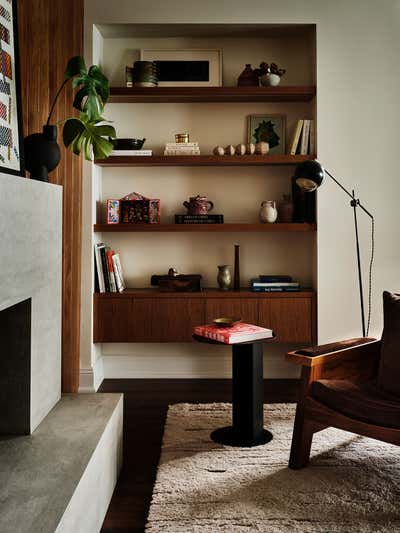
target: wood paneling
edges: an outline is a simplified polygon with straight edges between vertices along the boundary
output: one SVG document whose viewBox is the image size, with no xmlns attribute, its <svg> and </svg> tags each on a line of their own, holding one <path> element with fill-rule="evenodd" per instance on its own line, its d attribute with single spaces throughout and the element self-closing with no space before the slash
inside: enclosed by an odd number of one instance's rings
<svg viewBox="0 0 400 533">
<path fill-rule="evenodd" d="M 94 299 L 94 342 L 188 342 L 192 340 L 192 333 L 195 326 L 210 322 L 215 318 L 221 316 L 239 316 L 243 321 L 274 329 L 279 342 L 312 342 L 314 293 L 299 293 L 297 297 L 286 294 L 267 294 L 239 292 L 204 291 L 199 293 L 159 293 L 150 290 L 146 292 L 127 292 L 120 295 L 106 294 L 95 294 Z"/>
<path fill-rule="evenodd" d="M 254 299 L 244 298 L 226 298 L 222 299 L 206 299 L 206 323 L 210 323 L 214 319 L 218 317 L 236 317 L 240 318 L 245 322 L 252 324 L 258 324 L 258 301 Z"/>
<path fill-rule="evenodd" d="M 45 0 L 18 0 L 22 100 L 24 135 L 40 132 L 46 121 L 52 100 L 63 80 L 65 67 L 70 57 L 83 54 L 83 0 L 59 0 L 52 2 Z M 59 166 L 50 176 L 50 182 L 63 186 L 63 290 L 62 319 L 62 386 L 64 392 L 77 392 L 79 384 L 80 309 L 81 255 L 81 229 L 82 161 L 64 148 L 60 142 L 62 156 Z M 52 119 L 53 124 L 72 115 L 73 89 L 68 85 L 61 94 Z"/>
<path fill-rule="evenodd" d="M 313 312 L 312 307 L 313 303 L 311 298 L 285 298 L 287 299 L 264 300 L 259 302 L 259 318 L 260 326 L 268 327 L 274 330 L 277 337 L 278 342 L 310 343 L 313 339 L 313 331 L 312 322 Z"/>
</svg>

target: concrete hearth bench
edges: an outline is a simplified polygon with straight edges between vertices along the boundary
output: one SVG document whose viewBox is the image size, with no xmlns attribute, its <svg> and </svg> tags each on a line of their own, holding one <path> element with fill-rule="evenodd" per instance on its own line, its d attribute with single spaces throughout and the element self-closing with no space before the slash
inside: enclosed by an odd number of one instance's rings
<svg viewBox="0 0 400 533">
<path fill-rule="evenodd" d="M 121 394 L 65 394 L 32 434 L 25 436 L 0 436 L 0 532 L 5 533 L 84 533 L 93 533 L 99 531 L 116 483 L 122 460 L 122 436 L 123 398 Z"/>
</svg>

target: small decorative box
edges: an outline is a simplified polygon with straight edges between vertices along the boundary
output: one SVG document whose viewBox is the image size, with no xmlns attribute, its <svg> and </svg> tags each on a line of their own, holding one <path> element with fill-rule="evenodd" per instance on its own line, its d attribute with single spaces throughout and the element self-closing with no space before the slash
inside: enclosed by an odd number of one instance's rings
<svg viewBox="0 0 400 533">
<path fill-rule="evenodd" d="M 120 200 L 116 199 L 108 199 L 107 202 L 107 224 L 118 224 L 120 221 Z"/>
<path fill-rule="evenodd" d="M 129 194 L 120 200 L 120 222 L 125 223 L 142 224 L 140 223 L 155 224 L 160 224 L 160 199 L 152 199 L 145 197 L 138 193 L 134 192 Z"/>
</svg>

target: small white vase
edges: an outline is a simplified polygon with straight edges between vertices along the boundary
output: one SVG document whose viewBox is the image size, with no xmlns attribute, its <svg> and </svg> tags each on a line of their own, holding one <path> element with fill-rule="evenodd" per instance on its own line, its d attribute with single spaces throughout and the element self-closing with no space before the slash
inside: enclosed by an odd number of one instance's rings
<svg viewBox="0 0 400 533">
<path fill-rule="evenodd" d="M 260 81 L 263 86 L 278 86 L 280 83 L 281 78 L 280 76 L 276 74 L 269 73 L 260 77 Z"/>
<path fill-rule="evenodd" d="M 274 223 L 277 219 L 278 212 L 276 206 L 276 202 L 274 201 L 263 201 L 261 205 L 260 212 L 260 221 L 263 223 Z"/>
</svg>

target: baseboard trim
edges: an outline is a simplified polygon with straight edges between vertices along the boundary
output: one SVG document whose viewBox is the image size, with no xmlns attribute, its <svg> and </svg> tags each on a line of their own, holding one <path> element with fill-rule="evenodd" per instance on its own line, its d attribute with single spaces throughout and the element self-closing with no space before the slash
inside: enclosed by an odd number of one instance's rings
<svg viewBox="0 0 400 533">
<path fill-rule="evenodd" d="M 102 357 L 104 379 L 118 379 L 125 378 L 132 379 L 136 378 L 143 379 L 210 379 L 231 378 L 231 359 L 230 355 L 213 354 L 208 356 L 196 357 L 169 356 L 168 361 L 164 361 L 157 355 L 153 356 L 147 354 L 143 356 L 111 355 Z M 299 375 L 299 368 L 295 365 L 288 363 L 281 357 L 273 357 L 264 355 L 264 377 L 271 379 L 297 379 Z"/>
<path fill-rule="evenodd" d="M 100 357 L 96 360 L 94 367 L 90 368 L 81 368 L 80 371 L 79 388 L 78 393 L 92 393 L 97 391 L 101 384 L 104 378 L 103 359 L 104 358 Z"/>
</svg>

